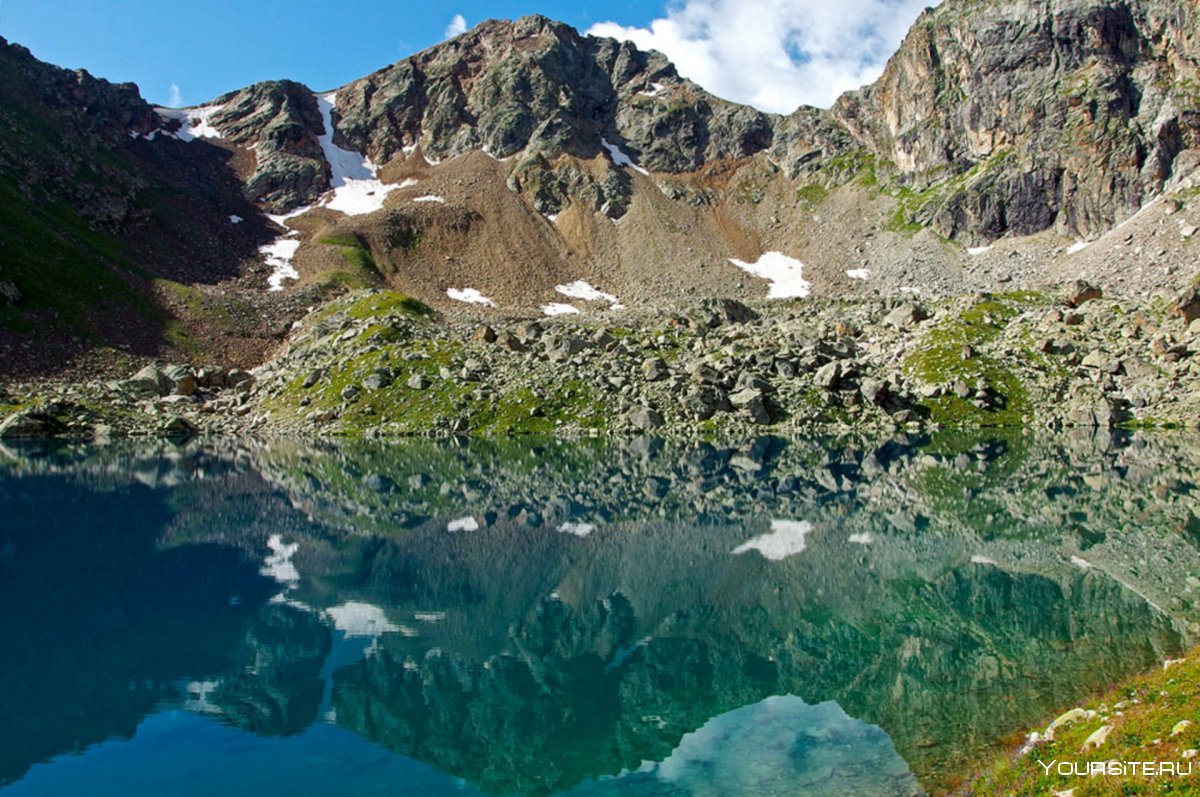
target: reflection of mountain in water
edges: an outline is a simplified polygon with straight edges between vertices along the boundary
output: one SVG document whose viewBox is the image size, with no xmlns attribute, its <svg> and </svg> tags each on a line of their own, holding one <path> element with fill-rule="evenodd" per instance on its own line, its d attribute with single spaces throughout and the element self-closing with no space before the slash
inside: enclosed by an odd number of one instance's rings
<svg viewBox="0 0 1200 797">
<path fill-rule="evenodd" d="M 82 448 L 17 461 L 0 490 L 19 522 L 1 531 L 1 565 L 23 574 L 0 589 L 27 604 L 27 634 L 14 636 L 14 660 L 75 655 L 66 673 L 0 664 L 5 696 L 24 695 L 23 711 L 63 729 L 38 746 L 15 747 L 0 776 L 15 777 L 29 762 L 115 734 L 127 734 L 178 678 L 193 679 L 189 705 L 259 734 L 290 734 L 325 718 L 495 792 L 608 791 L 719 794 L 762 774 L 761 793 L 846 792 L 907 795 L 914 787 L 893 753 L 897 749 L 927 787 L 945 783 L 973 755 L 1085 694 L 1176 649 L 1197 631 L 1195 468 L 1186 439 L 1016 439 L 856 442 L 834 446 L 767 439 L 729 450 L 709 445 L 508 443 L 317 447 L 252 445 L 233 453 Z M 119 615 L 114 624 L 137 640 L 127 662 L 107 637 L 81 632 L 123 588 L 162 621 Z M 117 691 L 82 723 L 69 699 L 92 683 L 157 683 L 149 696 Z M 55 601 L 43 595 L 57 564 L 30 541 L 42 525 L 55 528 L 55 550 L 90 564 L 58 569 L 65 586 Z M 100 559 L 92 555 L 93 527 L 131 551 Z M 761 740 L 741 755 L 726 750 L 730 738 Z M 87 522 L 60 507 L 87 503 Z M 133 479 L 160 489 L 122 487 Z M 197 613 L 191 601 L 222 610 Z"/>
</svg>

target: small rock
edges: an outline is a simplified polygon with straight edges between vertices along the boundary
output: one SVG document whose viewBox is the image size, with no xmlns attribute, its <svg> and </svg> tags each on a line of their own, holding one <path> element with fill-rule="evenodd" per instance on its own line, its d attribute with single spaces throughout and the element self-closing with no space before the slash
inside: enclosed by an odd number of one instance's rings
<svg viewBox="0 0 1200 797">
<path fill-rule="evenodd" d="M 14 283 L 10 281 L 0 281 L 0 297 L 7 306 L 13 306 L 22 300 L 22 294 Z"/>
<path fill-rule="evenodd" d="M 189 420 L 181 416 L 172 416 L 162 425 L 161 430 L 165 436 L 173 438 L 183 438 L 190 437 L 196 434 L 198 430 L 196 426 Z"/>
<path fill-rule="evenodd" d="M 1200 286 L 1193 285 L 1181 293 L 1170 306 L 1168 311 L 1170 315 L 1183 318 L 1185 323 L 1189 324 L 1200 317 Z"/>
<path fill-rule="evenodd" d="M 1186 719 L 1177 723 L 1173 728 L 1170 734 L 1171 738 L 1177 736 L 1183 733 L 1193 725 L 1192 721 Z"/>
<path fill-rule="evenodd" d="M 418 391 L 427 389 L 429 385 L 427 378 L 423 375 L 419 373 L 413 373 L 408 379 L 406 383 L 409 388 Z"/>
<path fill-rule="evenodd" d="M 1079 278 L 1068 284 L 1064 296 L 1065 303 L 1072 307 L 1077 308 L 1090 301 L 1101 299 L 1103 294 L 1101 289 Z"/>
<path fill-rule="evenodd" d="M 1103 745 L 1115 726 L 1109 725 L 1104 725 L 1091 734 L 1085 741 L 1081 747 L 1081 752 L 1093 749 L 1097 749 Z"/>
<path fill-rule="evenodd" d="M 481 325 L 475 329 L 472 335 L 472 340 L 476 342 L 485 343 L 494 343 L 497 339 L 497 334 L 493 328 L 487 325 Z"/>
<path fill-rule="evenodd" d="M 319 368 L 313 370 L 307 375 L 302 383 L 302 387 L 305 389 L 310 389 L 320 382 L 323 378 L 325 373 L 324 369 Z"/>
<path fill-rule="evenodd" d="M 647 382 L 656 382 L 667 378 L 670 373 L 669 369 L 665 361 L 660 358 L 655 357 L 646 359 L 641 366 L 643 377 Z"/>
<path fill-rule="evenodd" d="M 835 361 L 827 364 L 818 369 L 814 377 L 814 384 L 824 390 L 831 391 L 835 389 L 841 377 L 841 367 L 839 362 Z"/>
<path fill-rule="evenodd" d="M 905 303 L 893 310 L 885 319 L 886 323 L 897 329 L 904 330 L 929 318 L 928 312 L 919 305 L 912 303 Z"/>
</svg>

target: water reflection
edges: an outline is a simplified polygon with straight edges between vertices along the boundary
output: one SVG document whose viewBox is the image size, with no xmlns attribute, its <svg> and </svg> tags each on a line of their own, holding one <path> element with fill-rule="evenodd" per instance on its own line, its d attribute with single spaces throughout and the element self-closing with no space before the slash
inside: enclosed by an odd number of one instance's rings
<svg viewBox="0 0 1200 797">
<path fill-rule="evenodd" d="M 110 738 L 129 739 L 149 715 L 180 709 L 281 745 L 300 756 L 316 728 L 337 725 L 347 768 L 370 741 L 430 770 L 419 793 L 475 789 L 494 794 L 907 794 L 945 789 L 973 756 L 1080 696 L 1176 651 L 1198 632 L 1196 451 L 1192 438 L 1014 437 L 821 441 L 766 439 L 729 447 L 656 441 L 354 444 L 346 446 L 235 442 L 188 447 L 27 449 L 0 454 L 0 600 L 8 609 L 0 642 L 0 779 L 30 789 L 69 764 L 32 765 Z M 110 755 L 111 743 L 90 750 L 83 763 Z"/>
</svg>

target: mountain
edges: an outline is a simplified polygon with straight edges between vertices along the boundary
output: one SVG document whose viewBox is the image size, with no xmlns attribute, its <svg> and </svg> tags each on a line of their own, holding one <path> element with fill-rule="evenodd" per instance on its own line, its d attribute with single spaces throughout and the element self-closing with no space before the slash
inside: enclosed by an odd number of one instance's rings
<svg viewBox="0 0 1200 797">
<path fill-rule="evenodd" d="M 151 354 L 248 366 L 266 357 L 303 310 L 345 287 L 391 287 L 445 311 L 537 315 L 622 304 L 656 310 L 707 295 L 762 298 L 767 277 L 773 296 L 894 294 L 901 289 L 944 295 L 1086 275 L 1131 293 L 1184 285 L 1190 235 L 1157 242 L 1120 263 L 1107 243 L 1079 250 L 1137 215 L 1131 234 L 1188 206 L 1200 147 L 1200 14 L 1192 5 L 1156 0 L 950 0 L 920 16 L 877 83 L 841 97 L 830 110 L 803 107 L 788 116 L 768 114 L 715 97 L 679 75 L 665 57 L 615 40 L 590 37 L 541 16 L 491 22 L 328 93 L 285 80 L 260 83 L 186 110 L 151 108 L 133 88 L 43 64 L 19 46 L 0 42 L 0 185 L 6 222 L 0 232 L 0 350 L 13 377 Z"/>
</svg>

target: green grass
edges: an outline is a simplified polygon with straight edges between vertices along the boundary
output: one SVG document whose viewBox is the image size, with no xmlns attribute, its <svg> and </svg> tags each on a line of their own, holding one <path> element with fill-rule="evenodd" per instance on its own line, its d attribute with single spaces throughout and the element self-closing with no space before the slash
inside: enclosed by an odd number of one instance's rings
<svg viewBox="0 0 1200 797">
<path fill-rule="evenodd" d="M 1020 311 L 1009 302 L 991 299 L 977 302 L 957 317 L 942 323 L 925 333 L 916 350 L 904 361 L 904 369 L 911 376 L 927 384 L 949 386 L 961 379 L 973 388 L 977 380 L 983 379 L 1002 399 L 1001 406 L 984 409 L 952 394 L 924 401 L 934 422 L 950 426 L 1014 426 L 1022 424 L 1030 410 L 1027 390 L 1017 375 L 1002 362 L 980 352 L 981 348 L 996 338 L 1004 327 Z M 964 357 L 964 346 L 974 350 L 973 356 Z"/>
<path fill-rule="evenodd" d="M 985 797 L 1041 797 L 1074 788 L 1074 797 L 1098 797 L 1102 795 L 1194 795 L 1200 792 L 1200 759 L 1191 759 L 1195 774 L 1188 778 L 1126 776 L 1070 777 L 1046 772 L 1038 761 L 1100 762 L 1105 761 L 1133 761 L 1180 762 L 1183 751 L 1200 748 L 1200 649 L 1165 671 L 1161 668 L 1132 679 L 1107 694 L 1082 705 L 1085 710 L 1097 712 L 1094 717 L 1082 719 L 1057 730 L 1053 741 L 1038 746 L 1031 753 L 1021 756 L 1010 753 L 987 764 L 974 782 L 961 793 Z M 1082 754 L 1083 741 L 1104 724 L 1114 728 L 1101 748 Z M 1194 724 L 1174 737 L 1172 731 L 1182 719 Z M 1049 717 L 1043 729 L 1055 718 Z"/>
<path fill-rule="evenodd" d="M 829 197 L 829 191 L 823 186 L 817 183 L 813 183 L 804 186 L 796 191 L 796 197 L 807 210 L 812 211 L 817 209 Z"/>
</svg>

